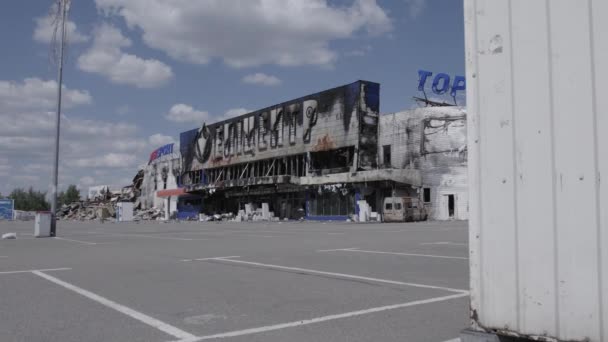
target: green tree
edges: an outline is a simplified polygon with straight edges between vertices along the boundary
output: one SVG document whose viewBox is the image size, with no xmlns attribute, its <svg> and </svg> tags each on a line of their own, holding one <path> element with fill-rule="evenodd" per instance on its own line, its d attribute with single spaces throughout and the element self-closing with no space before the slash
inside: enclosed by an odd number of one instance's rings
<svg viewBox="0 0 608 342">
<path fill-rule="evenodd" d="M 34 191 L 31 186 L 27 191 L 21 188 L 16 188 L 10 193 L 8 197 L 14 200 L 14 206 L 16 210 L 33 211 L 42 211 L 49 210 L 50 204 L 46 200 L 46 193 L 39 191 Z"/>
<path fill-rule="evenodd" d="M 77 185 L 70 184 L 72 185 L 69 185 L 65 192 L 63 191 L 58 194 L 58 202 L 59 206 L 66 204 L 70 204 L 74 202 L 80 201 L 80 193 L 76 186 Z"/>
</svg>

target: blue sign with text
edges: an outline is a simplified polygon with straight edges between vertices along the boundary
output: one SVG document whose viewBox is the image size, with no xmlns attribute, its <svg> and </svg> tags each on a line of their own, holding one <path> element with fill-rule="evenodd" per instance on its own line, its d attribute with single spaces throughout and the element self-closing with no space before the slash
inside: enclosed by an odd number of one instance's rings
<svg viewBox="0 0 608 342">
<path fill-rule="evenodd" d="M 0 220 L 4 219 L 5 220 L 13 220 L 14 200 L 12 199 L 0 199 Z"/>
<path fill-rule="evenodd" d="M 173 148 L 174 144 L 172 143 L 160 147 L 152 152 L 149 159 L 149 163 L 165 155 L 168 155 L 173 153 Z"/>
<path fill-rule="evenodd" d="M 456 97 L 458 91 L 462 91 L 466 90 L 466 80 L 464 76 L 454 76 L 453 81 L 451 79 L 449 75 L 445 73 L 439 73 L 432 77 L 433 73 L 429 71 L 423 70 L 418 70 L 419 77 L 418 90 L 424 92 L 427 79 L 432 78 L 432 86 L 431 88 L 433 92 L 438 95 L 442 95 L 449 92 L 452 97 Z"/>
</svg>

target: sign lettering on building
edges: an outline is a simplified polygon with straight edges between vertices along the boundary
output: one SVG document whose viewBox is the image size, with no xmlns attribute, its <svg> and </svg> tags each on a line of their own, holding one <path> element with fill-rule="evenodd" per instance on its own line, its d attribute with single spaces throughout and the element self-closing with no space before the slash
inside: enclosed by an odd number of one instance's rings
<svg viewBox="0 0 608 342">
<path fill-rule="evenodd" d="M 172 154 L 173 152 L 173 143 L 162 146 L 155 150 L 150 154 L 149 163 L 163 156 Z"/>
<path fill-rule="evenodd" d="M 358 81 L 354 83 L 306 96 L 269 107 L 237 117 L 214 123 L 204 123 L 200 129 L 183 132 L 180 136 L 180 147 L 186 171 L 204 168 L 213 168 L 281 156 L 333 150 L 349 146 L 359 146 L 359 156 L 364 161 L 359 165 L 370 168 L 375 159 L 376 147 L 373 143 L 373 137 L 366 136 L 376 134 L 379 108 L 379 84 L 365 81 Z"/>
<path fill-rule="evenodd" d="M 454 98 L 458 95 L 458 92 L 466 90 L 466 77 L 457 75 L 452 78 L 447 73 L 437 73 L 433 78 L 433 72 L 424 70 L 418 70 L 419 79 L 418 86 L 418 90 L 424 92 L 427 86 L 427 81 L 432 79 L 431 88 L 433 93 L 437 95 L 443 95 L 449 92 L 450 96 Z"/>
</svg>

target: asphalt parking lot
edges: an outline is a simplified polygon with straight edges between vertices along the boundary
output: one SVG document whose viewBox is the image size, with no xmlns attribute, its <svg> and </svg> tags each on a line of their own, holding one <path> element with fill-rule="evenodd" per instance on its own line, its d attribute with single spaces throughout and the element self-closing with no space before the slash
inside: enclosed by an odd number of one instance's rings
<svg viewBox="0 0 608 342">
<path fill-rule="evenodd" d="M 456 338 L 468 322 L 468 271 L 467 222 L 428 222 L 397 224 L 372 224 L 304 222 L 238 223 L 191 222 L 173 223 L 149 222 L 133 223 L 59 222 L 57 238 L 33 238 L 33 222 L 0 222 L 0 233 L 17 232 L 18 240 L 0 240 L 0 341 L 182 341 L 222 340 L 231 341 L 415 341 L 442 342 Z"/>
</svg>

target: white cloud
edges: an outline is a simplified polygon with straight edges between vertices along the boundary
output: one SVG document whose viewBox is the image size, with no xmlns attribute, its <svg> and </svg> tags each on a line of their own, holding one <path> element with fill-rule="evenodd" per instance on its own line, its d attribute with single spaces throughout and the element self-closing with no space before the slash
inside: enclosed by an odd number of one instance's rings
<svg viewBox="0 0 608 342">
<path fill-rule="evenodd" d="M 174 143 L 175 143 L 175 139 L 172 137 L 167 135 L 159 134 L 161 133 L 158 133 L 151 135 L 148 140 L 150 145 L 153 147 L 159 147 L 167 144 Z"/>
<path fill-rule="evenodd" d="M 171 68 L 167 65 L 155 59 L 144 59 L 132 54 L 124 53 L 121 48 L 132 46 L 132 42 L 126 37 L 116 28 L 108 24 L 103 24 L 95 30 L 93 45 L 78 58 L 78 66 L 81 70 L 102 75 L 114 83 L 131 85 L 141 88 L 152 88 L 161 86 L 167 83 L 174 75 Z"/>
<path fill-rule="evenodd" d="M 131 113 L 132 112 L 132 108 L 128 105 L 123 105 L 116 108 L 116 113 L 123 116 Z"/>
<path fill-rule="evenodd" d="M 48 44 L 52 42 L 55 34 L 55 29 L 53 25 L 54 19 L 50 16 L 44 16 L 35 19 L 36 25 L 33 35 L 33 39 L 38 42 Z M 69 43 L 81 43 L 85 42 L 89 40 L 88 36 L 79 32 L 75 23 L 68 20 L 66 24 L 67 39 Z M 58 40 L 60 36 L 60 31 L 58 28 L 56 35 Z"/>
<path fill-rule="evenodd" d="M 274 76 L 265 74 L 263 73 L 256 73 L 254 74 L 246 75 L 242 80 L 243 83 L 253 84 L 257 84 L 267 86 L 273 86 L 281 84 L 282 82 L 280 79 Z"/>
<path fill-rule="evenodd" d="M 44 172 L 46 173 L 50 173 L 52 169 L 52 165 L 50 163 L 46 164 L 38 163 L 29 163 L 25 165 L 22 168 L 25 173 L 40 173 Z"/>
<path fill-rule="evenodd" d="M 211 114 L 207 111 L 198 110 L 189 105 L 181 103 L 173 105 L 165 116 L 166 119 L 173 122 L 182 123 L 193 123 L 199 125 L 204 122 L 211 123 L 228 119 L 251 112 L 251 110 L 244 108 L 236 108 L 228 109 L 224 114 L 214 115 Z"/>
<path fill-rule="evenodd" d="M 337 54 L 330 46 L 330 42 L 341 39 L 349 39 L 360 33 L 381 34 L 391 30 L 392 24 L 386 12 L 373 0 L 355 0 L 348 6 L 331 5 L 328 0 L 287 1 L 283 0 L 234 1 L 216 0 L 200 1 L 178 0 L 96 0 L 97 7 L 109 16 L 121 16 L 130 29 L 141 30 L 144 42 L 149 46 L 163 51 L 175 59 L 197 64 L 205 64 L 216 57 L 232 67 L 245 67 L 266 64 L 276 64 L 284 66 L 309 65 L 330 65 L 336 61 Z"/>
<path fill-rule="evenodd" d="M 365 46 L 360 47 L 352 50 L 346 53 L 347 56 L 360 57 L 367 55 L 372 49 L 373 48 L 369 45 L 365 45 Z"/>
<path fill-rule="evenodd" d="M 172 106 L 169 111 L 165 116 L 166 119 L 173 122 L 182 123 L 195 123 L 199 124 L 206 121 L 211 117 L 207 111 L 202 111 L 196 110 L 191 106 L 184 104 L 179 103 Z"/>
<path fill-rule="evenodd" d="M 242 115 L 248 113 L 249 113 L 253 111 L 243 108 L 235 108 L 227 110 L 223 116 L 223 118 L 230 118 Z"/>
<path fill-rule="evenodd" d="M 135 166 L 137 162 L 136 156 L 132 154 L 122 153 L 108 153 L 104 155 L 88 158 L 79 158 L 74 160 L 70 162 L 73 166 L 89 168 L 92 167 L 121 168 L 126 168 Z"/>
<path fill-rule="evenodd" d="M 83 176 L 85 177 L 81 177 L 79 181 L 80 188 L 91 186 L 96 183 L 95 179 L 93 177 L 89 176 Z"/>
<path fill-rule="evenodd" d="M 44 80 L 37 78 L 26 78 L 21 82 L 6 81 L 0 80 L 0 108 L 22 109 L 24 108 L 47 109 L 52 109 L 56 106 L 57 92 L 57 82 L 53 80 Z M 67 109 L 79 105 L 90 104 L 92 99 L 88 91 L 72 90 L 65 87 L 65 84 L 62 88 L 62 106 Z"/>
<path fill-rule="evenodd" d="M 9 163 L 9 162 L 8 158 L 4 158 L 0 157 L 0 176 L 7 176 L 9 175 L 9 171 L 12 169 Z"/>
<path fill-rule="evenodd" d="M 408 9 L 409 15 L 412 19 L 416 18 L 423 12 L 426 7 L 426 4 L 427 0 L 405 0 Z"/>
<path fill-rule="evenodd" d="M 0 168 L 0 192 L 7 193 L 16 187 L 32 187 L 48 192 L 48 186 L 51 182 L 51 170 L 53 162 L 55 123 L 55 99 L 56 83 L 35 78 L 18 81 L 0 80 Z M 60 182 L 66 186 L 70 184 L 78 184 L 78 180 L 89 175 L 95 176 L 95 180 L 102 183 L 115 184 L 118 179 L 133 178 L 138 164 L 146 161 L 151 149 L 147 138 L 138 136 L 138 126 L 125 122 L 108 122 L 101 120 L 85 119 L 72 112 L 86 109 L 85 105 L 92 102 L 92 98 L 87 91 L 65 88 L 64 93 L 64 103 L 68 109 L 62 116 L 60 150 Z M 107 169 L 111 168 L 111 172 L 100 174 L 96 173 L 101 168 Z"/>
</svg>

